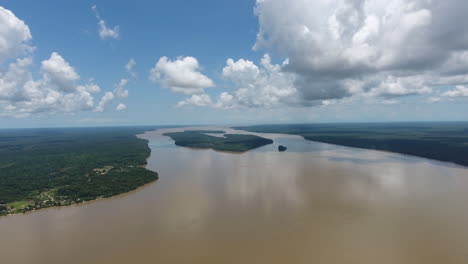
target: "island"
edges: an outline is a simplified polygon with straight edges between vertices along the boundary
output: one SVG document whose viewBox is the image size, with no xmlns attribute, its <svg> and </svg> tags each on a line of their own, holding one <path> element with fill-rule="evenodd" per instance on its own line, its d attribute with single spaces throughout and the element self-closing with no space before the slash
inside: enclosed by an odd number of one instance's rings
<svg viewBox="0 0 468 264">
<path fill-rule="evenodd" d="M 149 127 L 138 128 L 78 128 L 56 129 L 16 129 L 0 130 L 0 215 L 15 214 L 48 207 L 69 205 L 99 198 L 109 197 L 127 192 L 158 179 L 158 174 L 145 168 L 146 160 L 150 154 L 150 149 L 147 140 L 141 139 L 135 135 L 154 129 Z"/>
<path fill-rule="evenodd" d="M 284 125 L 262 125 L 235 127 L 233 128 L 248 131 L 262 133 L 278 133 L 299 135 L 307 140 L 345 146 L 359 148 L 380 150 L 421 157 L 468 166 L 468 122 L 402 122 L 398 123 L 352 123 L 306 124 Z"/>
<path fill-rule="evenodd" d="M 219 137 L 206 135 L 212 133 L 220 133 L 220 131 L 209 131 L 205 130 L 201 131 L 191 130 L 186 130 L 182 132 L 176 132 L 166 133 L 163 135 L 168 136 L 174 140 L 176 145 L 179 146 L 195 148 L 211 149 L 220 151 L 239 152 L 244 152 L 273 143 L 273 140 L 253 135 L 233 134 L 225 134 L 224 137 Z"/>
<path fill-rule="evenodd" d="M 278 147 L 278 151 L 281 152 L 283 152 L 287 150 L 287 147 L 283 146 L 284 145 L 279 145 Z"/>
<path fill-rule="evenodd" d="M 219 130 L 186 130 L 184 131 L 191 132 L 197 132 L 207 134 L 225 134 L 225 131 Z"/>
</svg>

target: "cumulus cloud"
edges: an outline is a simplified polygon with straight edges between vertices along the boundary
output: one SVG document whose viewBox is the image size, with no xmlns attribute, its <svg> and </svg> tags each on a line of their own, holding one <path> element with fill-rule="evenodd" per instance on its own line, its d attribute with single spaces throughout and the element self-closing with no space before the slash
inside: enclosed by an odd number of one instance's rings
<svg viewBox="0 0 468 264">
<path fill-rule="evenodd" d="M 0 6 L 0 115 L 22 117 L 41 112 L 54 113 L 69 113 L 94 109 L 94 96 L 101 91 L 100 87 L 92 82 L 83 83 L 80 76 L 72 65 L 56 52 L 51 53 L 49 58 L 41 62 L 39 72 L 33 75 L 33 62 L 32 53 L 33 49 L 29 42 L 32 38 L 29 28 L 23 21 L 18 18 L 10 11 Z"/>
<path fill-rule="evenodd" d="M 129 80 L 124 78 L 125 79 L 121 79 L 119 83 L 117 85 L 114 90 L 115 95 L 119 98 L 123 99 L 128 97 L 129 91 L 124 87 L 128 84 Z"/>
<path fill-rule="evenodd" d="M 178 102 L 177 107 L 190 106 L 208 106 L 212 104 L 211 98 L 209 95 L 205 94 L 195 94 L 190 97 L 182 101 Z"/>
<path fill-rule="evenodd" d="M 96 112 L 103 112 L 106 106 L 112 102 L 117 99 L 124 99 L 129 96 L 129 92 L 126 88 L 130 80 L 127 78 L 122 78 L 116 86 L 112 92 L 108 92 L 104 94 L 99 103 L 94 110 Z M 135 62 L 132 58 L 125 66 L 127 73 L 131 75 L 133 74 L 132 70 Z M 127 109 L 126 105 L 122 103 L 119 103 L 114 110 L 119 111 L 123 111 Z"/>
<path fill-rule="evenodd" d="M 136 60 L 135 62 L 134 58 L 131 58 L 125 66 L 125 68 L 128 74 L 129 74 L 133 77 L 137 76 L 136 75 L 136 74 L 133 70 L 136 64 Z"/>
<path fill-rule="evenodd" d="M 234 85 L 234 92 L 225 92 L 220 95 L 215 106 L 219 108 L 252 107 L 272 107 L 290 104 L 298 104 L 297 91 L 294 85 L 294 75 L 283 71 L 280 65 L 272 64 L 271 59 L 269 55 L 265 55 L 262 59 L 259 67 L 251 61 L 242 59 L 235 61 L 232 59 L 228 59 L 222 73 L 223 77 Z"/>
<path fill-rule="evenodd" d="M 71 91 L 75 89 L 76 83 L 80 78 L 76 72 L 73 67 L 71 67 L 69 63 L 64 60 L 57 52 L 53 52 L 48 60 L 42 61 L 42 70 L 44 74 L 44 78 L 52 83 L 56 84 L 58 88 L 62 89 L 66 91 Z"/>
<path fill-rule="evenodd" d="M 120 35 L 119 30 L 120 32 L 119 26 L 109 27 L 106 22 L 106 21 L 102 19 L 97 9 L 96 5 L 92 5 L 92 10 L 98 20 L 98 32 L 101 39 L 106 39 L 110 38 L 115 39 L 119 38 Z"/>
<path fill-rule="evenodd" d="M 0 63 L 3 63 L 5 60 L 17 57 L 17 56 L 25 54 L 33 49 L 29 44 L 29 42 L 32 38 L 29 28 L 25 23 L 14 15 L 11 11 L 4 8 L 0 6 Z"/>
<path fill-rule="evenodd" d="M 41 78 L 34 79 L 31 72 L 32 60 L 30 57 L 17 59 L 16 62 L 10 64 L 7 71 L 0 73 L 0 114 L 5 115 L 17 116 L 19 117 L 28 115 L 39 112 L 72 112 L 92 109 L 94 104 L 93 95 L 101 90 L 97 85 L 91 83 L 87 84 L 79 84 L 80 77 L 70 65 L 58 53 L 52 53 L 51 57 L 41 62 Z"/>
<path fill-rule="evenodd" d="M 97 112 L 103 112 L 105 108 L 106 105 L 114 100 L 115 97 L 113 93 L 111 92 L 106 92 L 101 99 L 99 103 L 95 109 L 94 111 Z"/>
<path fill-rule="evenodd" d="M 115 87 L 113 91 L 113 93 L 114 97 L 107 102 L 105 103 L 108 103 L 116 98 L 120 99 L 124 99 L 128 97 L 129 96 L 129 92 L 126 88 L 126 87 L 132 78 L 135 78 L 136 74 L 133 70 L 133 69 L 136 64 L 135 60 L 132 57 L 125 66 L 125 69 L 130 78 L 122 78 L 119 82 Z M 127 109 L 127 107 L 124 103 L 119 103 L 116 108 L 116 111 L 122 111 Z"/>
<path fill-rule="evenodd" d="M 441 96 L 448 97 L 456 98 L 457 97 L 468 97 L 468 87 L 463 85 L 457 85 L 455 88 L 455 89 L 444 92 Z"/>
<path fill-rule="evenodd" d="M 468 86 L 464 85 L 457 85 L 451 89 L 447 90 L 443 92 L 438 92 L 437 95 L 431 97 L 427 99 L 427 102 L 432 103 L 436 103 L 450 101 L 465 100 L 468 96 Z"/>
<path fill-rule="evenodd" d="M 124 111 L 128 108 L 127 107 L 125 104 L 121 103 L 117 105 L 116 110 L 117 111 Z"/>
<path fill-rule="evenodd" d="M 420 0 L 347 0 L 325 1 L 293 0 L 257 0 L 255 12 L 258 18 L 260 27 L 254 49 L 259 50 L 266 50 L 286 59 L 280 71 L 292 73 L 295 87 L 303 104 L 353 97 L 371 97 L 384 99 L 421 94 L 430 94 L 437 85 L 459 85 L 467 82 L 468 42 L 468 32 L 465 26 L 468 22 L 465 12 L 468 8 L 468 2 L 453 0 L 440 1 Z"/>
<path fill-rule="evenodd" d="M 376 76 L 370 76 L 363 80 L 349 80 L 345 83 L 351 94 L 357 96 L 361 95 L 370 98 L 389 99 L 406 96 L 430 94 L 434 91 L 432 88 L 428 86 L 428 79 L 426 79 L 421 76 L 398 76 L 379 74 L 374 75 Z"/>
<path fill-rule="evenodd" d="M 149 79 L 154 82 L 158 83 L 174 92 L 186 94 L 190 95 L 203 93 L 205 89 L 215 86 L 212 80 L 200 72 L 200 66 L 197 59 L 193 57 L 179 57 L 173 61 L 165 57 L 161 57 L 156 64 L 150 71 Z"/>
<path fill-rule="evenodd" d="M 239 105 L 237 104 L 237 100 L 235 99 L 233 95 L 227 92 L 222 92 L 219 96 L 218 100 L 214 106 L 217 108 L 229 109 L 233 108 L 237 108 Z"/>
</svg>

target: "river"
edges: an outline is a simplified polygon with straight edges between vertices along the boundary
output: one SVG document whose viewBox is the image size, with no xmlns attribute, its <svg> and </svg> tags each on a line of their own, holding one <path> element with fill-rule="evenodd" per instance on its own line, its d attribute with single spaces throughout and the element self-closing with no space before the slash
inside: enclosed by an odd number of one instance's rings
<svg viewBox="0 0 468 264">
<path fill-rule="evenodd" d="M 176 147 L 171 139 L 162 135 L 166 130 L 148 132 L 139 136 L 149 140 L 152 151 L 147 166 L 160 174 L 159 180 L 130 193 L 81 205 L 47 209 L 25 214 L 0 217 L 0 264 L 97 263 L 101 264 L 146 263 L 250 263 L 397 264 L 468 264 L 468 169 L 454 165 L 425 159 L 378 151 L 357 149 L 306 141 L 297 135 L 257 134 L 273 139 L 274 144 L 240 154 Z M 277 152 L 278 144 L 288 147 L 286 152 Z"/>
</svg>

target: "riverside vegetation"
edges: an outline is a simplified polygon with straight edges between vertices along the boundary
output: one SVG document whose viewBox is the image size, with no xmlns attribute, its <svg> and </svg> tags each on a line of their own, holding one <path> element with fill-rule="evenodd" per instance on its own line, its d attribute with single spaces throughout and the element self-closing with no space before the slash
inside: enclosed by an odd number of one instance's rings
<svg viewBox="0 0 468 264">
<path fill-rule="evenodd" d="M 266 145 L 274 143 L 273 140 L 253 135 L 229 134 L 225 134 L 224 137 L 219 137 L 207 135 L 204 133 L 213 134 L 224 134 L 224 131 L 214 130 L 215 131 L 203 130 L 198 131 L 194 130 L 186 130 L 182 132 L 165 133 L 164 135 L 170 137 L 174 140 L 176 145 L 180 146 L 196 148 L 208 148 L 221 151 L 239 152 L 243 152 Z"/>
<path fill-rule="evenodd" d="M 67 205 L 92 200 L 103 197 L 108 197 L 134 190 L 138 187 L 158 179 L 158 173 L 145 169 L 146 161 L 150 154 L 147 140 L 137 138 L 136 135 L 153 128 L 148 127 L 128 128 L 78 128 L 56 129 L 16 129 L 0 130 L 0 215 L 19 213 L 47 207 Z"/>
<path fill-rule="evenodd" d="M 405 123 L 382 123 L 326 124 L 270 125 L 261 125 L 241 127 L 234 128 L 253 132 L 266 133 L 278 133 L 299 135 L 308 140 L 333 144 L 351 147 L 380 150 L 393 152 L 426 158 L 468 166 L 468 122 L 407 122 Z"/>
</svg>

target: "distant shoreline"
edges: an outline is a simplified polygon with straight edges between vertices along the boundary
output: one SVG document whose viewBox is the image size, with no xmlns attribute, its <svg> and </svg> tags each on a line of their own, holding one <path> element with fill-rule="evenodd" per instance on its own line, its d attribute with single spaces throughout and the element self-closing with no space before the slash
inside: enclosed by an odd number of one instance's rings
<svg viewBox="0 0 468 264">
<path fill-rule="evenodd" d="M 81 201 L 83 202 L 72 203 L 68 205 L 59 205 L 30 210 L 28 211 L 8 214 L 4 215 L 0 215 L 0 219 L 6 217 L 20 215 L 27 215 L 35 212 L 39 212 L 54 209 L 72 207 L 89 205 L 98 202 L 123 197 L 139 191 L 144 188 L 149 187 L 149 185 L 157 183 L 158 179 L 155 180 L 147 183 L 127 192 L 114 195 L 115 196 L 105 197 L 99 197 L 95 199 L 91 200 Z"/>
<path fill-rule="evenodd" d="M 468 167 L 468 123 L 459 122 L 461 123 L 376 123 L 342 124 L 311 124 L 289 125 L 256 125 L 252 126 L 232 127 L 235 129 L 260 133 L 267 133 L 286 134 L 302 136 L 305 140 L 348 147 L 383 151 L 424 158 L 442 162 L 447 162 L 466 167 Z"/>
</svg>

